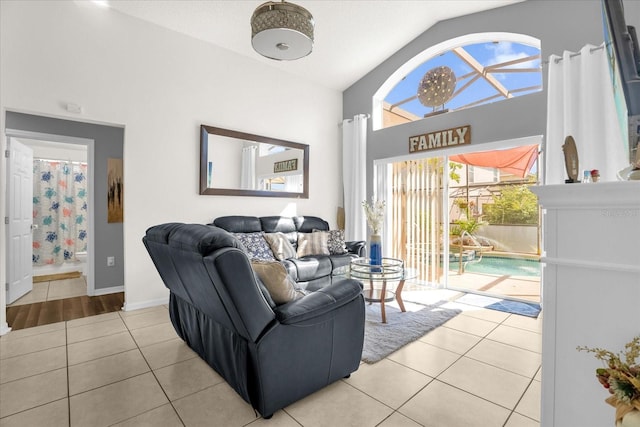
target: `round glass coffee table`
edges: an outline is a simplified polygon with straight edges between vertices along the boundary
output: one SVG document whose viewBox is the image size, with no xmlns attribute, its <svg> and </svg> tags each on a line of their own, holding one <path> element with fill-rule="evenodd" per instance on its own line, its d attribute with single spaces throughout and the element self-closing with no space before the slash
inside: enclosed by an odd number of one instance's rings
<svg viewBox="0 0 640 427">
<path fill-rule="evenodd" d="M 380 303 L 380 307 L 382 323 L 386 323 L 386 318 L 385 303 L 396 300 L 402 312 L 406 312 L 402 298 L 402 292 L 405 281 L 415 278 L 417 274 L 415 270 L 405 268 L 403 260 L 392 258 L 382 258 L 382 265 L 371 265 L 369 258 L 356 258 L 351 261 L 350 265 L 344 267 L 334 272 L 334 276 L 346 277 L 362 281 L 365 286 L 367 281 L 369 284 L 368 292 L 365 288 L 365 300 L 371 303 Z M 397 282 L 397 286 L 393 287 L 393 282 Z"/>
</svg>

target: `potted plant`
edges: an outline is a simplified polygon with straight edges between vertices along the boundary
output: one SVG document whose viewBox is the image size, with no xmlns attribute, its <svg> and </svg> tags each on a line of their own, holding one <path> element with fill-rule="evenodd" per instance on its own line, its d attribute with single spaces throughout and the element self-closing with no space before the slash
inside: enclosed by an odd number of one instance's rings
<svg viewBox="0 0 640 427">
<path fill-rule="evenodd" d="M 582 346 L 577 347 L 578 350 L 594 353 L 596 358 L 604 362 L 605 368 L 597 368 L 596 373 L 597 380 L 612 394 L 605 401 L 616 408 L 615 420 L 617 427 L 640 427 L 640 359 L 640 335 L 625 345 L 625 352 L 614 353 L 608 350 L 600 348 L 590 348 Z"/>
</svg>

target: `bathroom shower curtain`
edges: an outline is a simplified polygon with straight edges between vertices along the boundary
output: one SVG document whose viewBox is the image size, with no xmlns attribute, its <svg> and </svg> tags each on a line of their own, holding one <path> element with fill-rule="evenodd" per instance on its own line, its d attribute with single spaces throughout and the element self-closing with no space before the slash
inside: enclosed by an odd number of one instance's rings
<svg viewBox="0 0 640 427">
<path fill-rule="evenodd" d="M 42 160 L 34 159 L 33 221 L 34 225 L 33 236 L 33 266 L 53 265 L 59 265 L 67 261 L 75 261 L 77 252 L 86 252 L 87 242 L 87 163 Z"/>
</svg>

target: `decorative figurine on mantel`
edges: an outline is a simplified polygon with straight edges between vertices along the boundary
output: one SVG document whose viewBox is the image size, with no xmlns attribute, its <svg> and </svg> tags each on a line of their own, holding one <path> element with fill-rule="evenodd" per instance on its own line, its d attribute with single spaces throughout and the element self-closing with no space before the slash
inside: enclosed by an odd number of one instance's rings
<svg viewBox="0 0 640 427">
<path fill-rule="evenodd" d="M 565 138 L 564 144 L 562 147 L 565 159 L 565 165 L 567 173 L 569 178 L 565 180 L 565 183 L 574 183 L 579 182 L 577 179 L 579 171 L 579 164 L 577 151 L 575 141 L 573 137 L 570 135 Z"/>
</svg>

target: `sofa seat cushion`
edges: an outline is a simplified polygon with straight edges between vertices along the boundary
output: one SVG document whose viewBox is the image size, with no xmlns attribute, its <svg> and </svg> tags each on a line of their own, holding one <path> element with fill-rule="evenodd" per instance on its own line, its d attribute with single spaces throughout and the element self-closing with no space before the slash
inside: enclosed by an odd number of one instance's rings
<svg viewBox="0 0 640 427">
<path fill-rule="evenodd" d="M 286 261 L 295 265 L 297 272 L 297 276 L 296 281 L 307 281 L 330 275 L 332 271 L 332 265 L 329 256 L 307 256 L 300 258 L 293 258 Z"/>
</svg>

